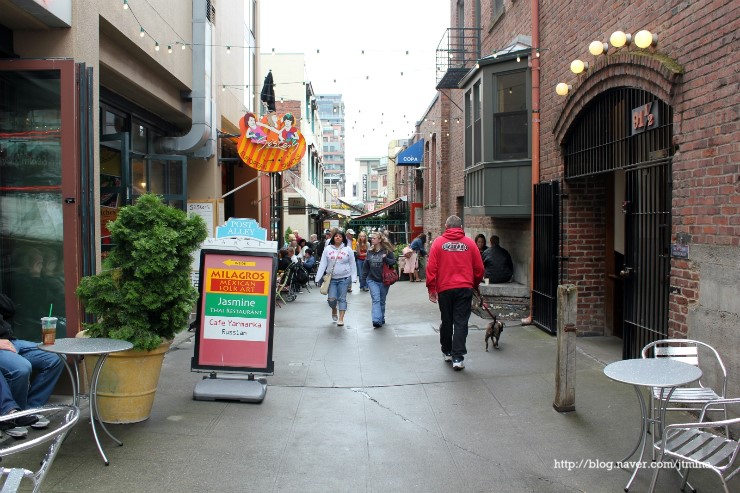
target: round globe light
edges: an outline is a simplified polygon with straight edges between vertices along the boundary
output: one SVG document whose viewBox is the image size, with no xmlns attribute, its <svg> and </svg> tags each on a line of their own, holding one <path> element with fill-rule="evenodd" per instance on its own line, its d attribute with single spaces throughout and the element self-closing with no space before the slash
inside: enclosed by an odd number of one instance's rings
<svg viewBox="0 0 740 493">
<path fill-rule="evenodd" d="M 631 35 L 627 34 L 622 31 L 614 31 L 610 37 L 610 42 L 612 46 L 619 48 L 623 46 L 631 41 Z"/>
<path fill-rule="evenodd" d="M 635 44 L 640 48 L 647 48 L 653 44 L 657 43 L 657 37 L 648 30 L 642 30 L 635 34 Z"/>
<path fill-rule="evenodd" d="M 578 74 L 582 73 L 584 70 L 588 68 L 588 64 L 578 59 L 575 60 L 570 63 L 570 68 L 573 73 Z"/>
<path fill-rule="evenodd" d="M 571 88 L 571 86 L 565 83 L 558 83 L 556 86 L 556 94 L 560 95 L 561 96 L 566 96 Z"/>
<path fill-rule="evenodd" d="M 598 56 L 604 53 L 608 48 L 607 44 L 600 41 L 594 41 L 590 43 L 588 50 L 593 56 Z"/>
</svg>

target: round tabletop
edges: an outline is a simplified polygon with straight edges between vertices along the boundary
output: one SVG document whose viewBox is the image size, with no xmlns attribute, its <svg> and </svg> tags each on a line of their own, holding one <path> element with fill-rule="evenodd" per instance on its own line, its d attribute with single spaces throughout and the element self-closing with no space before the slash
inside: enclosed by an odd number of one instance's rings
<svg viewBox="0 0 740 493">
<path fill-rule="evenodd" d="M 701 369 L 693 365 L 665 358 L 649 358 L 645 359 L 634 359 L 618 361 L 607 365 L 604 369 L 604 374 L 611 379 L 619 382 L 642 386 L 667 388 L 684 385 L 698 380 L 702 375 Z"/>
<path fill-rule="evenodd" d="M 72 355 L 84 355 L 105 354 L 124 351 L 132 348 L 133 344 L 129 342 L 121 340 L 105 338 L 58 338 L 53 345 L 48 345 L 40 344 L 38 348 L 45 351 L 54 353 Z"/>
</svg>

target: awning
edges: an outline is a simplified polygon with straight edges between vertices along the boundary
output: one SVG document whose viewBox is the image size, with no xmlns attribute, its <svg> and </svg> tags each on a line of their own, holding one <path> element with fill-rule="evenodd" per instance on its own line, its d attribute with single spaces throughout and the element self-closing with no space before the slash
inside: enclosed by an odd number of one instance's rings
<svg viewBox="0 0 740 493">
<path fill-rule="evenodd" d="M 308 197 L 300 188 L 296 186 L 291 184 L 290 186 L 293 190 L 296 193 L 305 200 L 307 206 L 312 207 L 317 209 L 321 208 L 319 206 L 314 204 Z"/>
<path fill-rule="evenodd" d="M 356 216 L 352 218 L 352 221 L 358 220 L 362 219 L 367 218 L 381 214 L 391 208 L 403 200 L 399 198 L 380 208 L 362 215 Z"/>
<path fill-rule="evenodd" d="M 399 153 L 396 158 L 396 166 L 414 166 L 423 164 L 424 146 L 424 139 L 421 139 Z"/>
<path fill-rule="evenodd" d="M 358 207 L 343 200 L 339 198 L 337 198 L 338 201 L 353 211 L 360 213 L 360 214 L 364 213 L 364 210 L 359 208 Z"/>
<path fill-rule="evenodd" d="M 336 216 L 345 217 L 349 218 L 351 216 L 347 213 L 350 211 L 344 210 L 339 210 L 324 208 L 319 208 L 319 210 L 325 217 L 329 217 Z"/>
</svg>

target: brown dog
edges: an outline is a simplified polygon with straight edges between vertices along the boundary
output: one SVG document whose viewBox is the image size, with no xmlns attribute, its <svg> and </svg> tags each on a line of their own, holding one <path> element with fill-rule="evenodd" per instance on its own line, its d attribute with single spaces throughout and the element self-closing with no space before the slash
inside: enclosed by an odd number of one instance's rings
<svg viewBox="0 0 740 493">
<path fill-rule="evenodd" d="M 487 327 L 485 336 L 486 352 L 488 352 L 488 340 L 491 339 L 492 345 L 494 349 L 499 349 L 499 343 L 500 337 L 504 327 L 504 323 L 500 321 L 499 322 L 495 316 L 492 321 Z"/>
</svg>

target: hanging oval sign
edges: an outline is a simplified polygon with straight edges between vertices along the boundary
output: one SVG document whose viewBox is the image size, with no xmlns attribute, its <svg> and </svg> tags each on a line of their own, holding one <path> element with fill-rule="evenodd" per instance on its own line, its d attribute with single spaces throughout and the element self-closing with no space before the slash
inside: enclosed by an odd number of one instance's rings
<svg viewBox="0 0 740 493">
<path fill-rule="evenodd" d="M 238 153 L 243 162 L 254 169 L 265 172 L 278 172 L 292 167 L 300 162 L 306 150 L 306 144 L 305 139 L 296 126 L 295 118 L 290 112 L 280 116 L 275 112 L 271 112 L 258 120 L 256 115 L 248 111 L 239 121 L 241 134 L 238 140 Z"/>
</svg>

